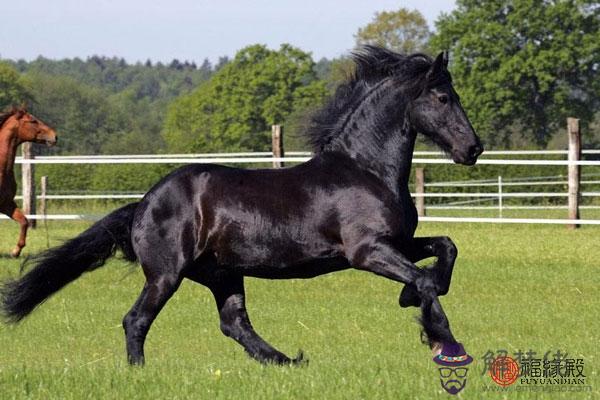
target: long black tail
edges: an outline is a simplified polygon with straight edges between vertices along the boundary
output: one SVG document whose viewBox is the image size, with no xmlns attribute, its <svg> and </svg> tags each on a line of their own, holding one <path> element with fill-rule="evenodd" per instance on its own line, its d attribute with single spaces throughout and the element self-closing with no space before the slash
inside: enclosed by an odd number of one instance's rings
<svg viewBox="0 0 600 400">
<path fill-rule="evenodd" d="M 5 282 L 0 289 L 1 305 L 1 311 L 8 322 L 16 323 L 28 315 L 39 305 L 66 285 L 79 277 L 85 272 L 91 271 L 102 266 L 108 258 L 114 255 L 117 249 L 121 249 L 126 259 L 134 262 L 136 258 L 131 243 L 131 228 L 135 210 L 139 203 L 131 203 L 111 213 L 99 221 L 75 238 L 69 240 L 62 245 L 45 251 L 26 260 L 24 266 L 31 264 L 35 266 L 21 278 Z"/>
</svg>

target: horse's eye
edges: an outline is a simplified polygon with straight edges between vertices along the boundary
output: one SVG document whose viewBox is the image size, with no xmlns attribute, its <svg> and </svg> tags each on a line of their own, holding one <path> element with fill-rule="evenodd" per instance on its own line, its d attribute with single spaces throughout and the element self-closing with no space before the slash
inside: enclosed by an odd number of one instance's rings
<svg viewBox="0 0 600 400">
<path fill-rule="evenodd" d="M 443 94 L 439 96 L 438 95 L 438 99 L 441 103 L 446 104 L 448 101 L 448 96 L 444 94 Z"/>
</svg>

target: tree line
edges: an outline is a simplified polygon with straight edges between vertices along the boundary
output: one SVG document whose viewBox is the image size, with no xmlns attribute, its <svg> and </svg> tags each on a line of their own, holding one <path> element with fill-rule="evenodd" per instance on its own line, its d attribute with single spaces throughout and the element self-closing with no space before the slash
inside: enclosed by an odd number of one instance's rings
<svg viewBox="0 0 600 400">
<path fill-rule="evenodd" d="M 259 44 L 243 48 L 231 59 L 223 56 L 215 66 L 206 59 L 200 66 L 192 62 L 175 60 L 166 64 L 149 61 L 131 64 L 122 59 L 93 56 L 86 59 L 51 60 L 41 57 L 30 62 L 5 60 L 0 63 L 0 109 L 23 102 L 29 104 L 32 112 L 55 127 L 61 135 L 60 146 L 49 151 L 71 154 L 108 154 L 174 152 L 258 151 L 269 149 L 270 124 L 285 124 L 287 149 L 306 149 L 300 134 L 312 111 L 322 105 L 338 84 L 353 72 L 349 56 L 315 61 L 309 52 L 286 44 L 275 50 Z M 489 148 L 560 148 L 565 146 L 564 122 L 567 116 L 580 117 L 586 147 L 600 145 L 600 78 L 600 7 L 597 2 L 584 0 L 551 1 L 547 0 L 457 0 L 455 10 L 438 18 L 432 32 L 419 11 L 402 9 L 377 13 L 371 23 L 357 30 L 355 44 L 379 44 L 403 53 L 422 52 L 433 55 L 442 50 L 449 50 L 454 84 L 475 127 Z"/>
</svg>

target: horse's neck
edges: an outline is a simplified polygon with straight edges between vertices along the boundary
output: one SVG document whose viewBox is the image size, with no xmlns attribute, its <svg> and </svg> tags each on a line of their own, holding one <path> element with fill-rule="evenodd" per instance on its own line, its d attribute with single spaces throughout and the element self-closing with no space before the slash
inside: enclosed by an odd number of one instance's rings
<svg viewBox="0 0 600 400">
<path fill-rule="evenodd" d="M 12 174 L 17 150 L 19 143 L 15 135 L 5 129 L 0 131 L 0 179 L 4 178 Z"/>
<path fill-rule="evenodd" d="M 415 142 L 416 134 L 409 126 L 406 115 L 386 115 L 382 113 L 376 92 L 371 92 L 346 120 L 345 128 L 336 142 L 335 150 L 344 152 L 354 159 L 363 167 L 380 178 L 392 192 L 398 194 L 403 190 L 407 190 Z"/>
</svg>

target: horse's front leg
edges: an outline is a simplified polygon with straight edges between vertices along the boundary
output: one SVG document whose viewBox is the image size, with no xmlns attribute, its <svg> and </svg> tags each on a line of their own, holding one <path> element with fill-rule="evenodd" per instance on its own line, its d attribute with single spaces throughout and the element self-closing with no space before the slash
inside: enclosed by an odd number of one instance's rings
<svg viewBox="0 0 600 400">
<path fill-rule="evenodd" d="M 456 247 L 450 238 L 446 237 L 425 237 L 421 238 L 416 238 L 406 246 L 405 252 L 410 261 L 415 262 L 431 257 L 437 257 L 436 262 L 430 267 L 425 268 L 432 273 L 434 281 L 437 287 L 437 292 L 440 296 L 448 293 L 449 289 L 454 265 L 458 252 Z M 420 298 L 414 286 L 406 285 L 402 290 L 399 301 L 402 307 L 415 306 L 420 306 Z"/>
<path fill-rule="evenodd" d="M 351 246 L 347 253 L 347 257 L 355 268 L 366 270 L 385 277 L 414 287 L 421 301 L 422 315 L 420 321 L 423 327 L 423 332 L 426 336 L 432 350 L 441 343 L 456 343 L 450 329 L 448 320 L 437 297 L 437 287 L 431 271 L 418 268 L 410 259 L 403 254 L 388 240 L 380 238 L 369 238 Z"/>
<path fill-rule="evenodd" d="M 11 252 L 11 254 L 14 258 L 19 257 L 22 250 L 26 245 L 26 237 L 27 231 L 29 224 L 27 219 L 22 212 L 13 201 L 8 204 L 7 206 L 0 208 L 0 212 L 5 214 L 18 223 L 19 223 L 20 227 L 19 239 L 15 247 Z"/>
</svg>

